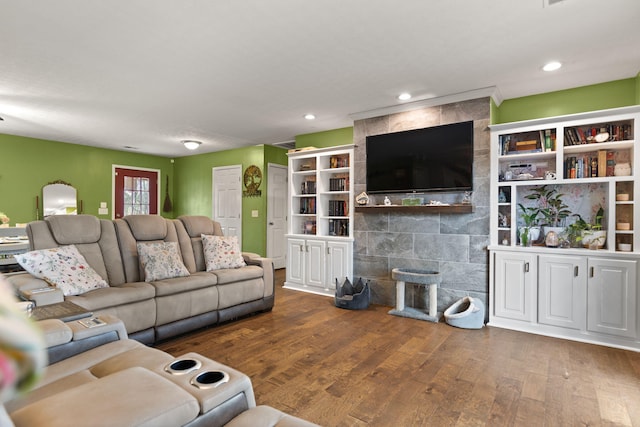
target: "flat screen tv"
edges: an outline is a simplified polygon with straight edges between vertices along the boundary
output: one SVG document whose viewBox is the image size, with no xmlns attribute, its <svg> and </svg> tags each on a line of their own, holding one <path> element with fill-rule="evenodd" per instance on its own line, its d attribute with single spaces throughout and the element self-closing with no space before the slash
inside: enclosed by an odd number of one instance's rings
<svg viewBox="0 0 640 427">
<path fill-rule="evenodd" d="M 472 191 L 473 161 L 473 121 L 463 122 L 400 132 L 370 136 L 366 137 L 366 192 L 371 193 L 409 193 L 451 191 Z"/>
</svg>

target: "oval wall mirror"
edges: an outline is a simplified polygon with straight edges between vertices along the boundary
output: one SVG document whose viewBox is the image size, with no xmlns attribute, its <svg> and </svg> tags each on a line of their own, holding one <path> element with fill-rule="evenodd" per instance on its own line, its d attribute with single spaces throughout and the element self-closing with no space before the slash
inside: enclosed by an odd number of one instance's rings
<svg viewBox="0 0 640 427">
<path fill-rule="evenodd" d="M 55 215 L 75 215 L 78 213 L 77 206 L 77 191 L 72 185 L 63 181 L 54 181 L 44 186 L 42 191 L 43 195 L 43 213 L 44 217 Z"/>
</svg>

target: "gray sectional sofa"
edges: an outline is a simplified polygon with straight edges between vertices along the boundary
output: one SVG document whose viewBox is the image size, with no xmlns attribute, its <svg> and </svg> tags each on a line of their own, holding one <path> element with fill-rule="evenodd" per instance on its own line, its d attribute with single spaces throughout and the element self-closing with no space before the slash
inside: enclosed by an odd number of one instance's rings
<svg viewBox="0 0 640 427">
<path fill-rule="evenodd" d="M 39 306 L 68 300 L 98 315 L 112 315 L 122 320 L 130 338 L 148 344 L 196 329 L 250 314 L 271 310 L 274 303 L 274 276 L 272 260 L 250 253 L 242 253 L 246 266 L 207 272 L 203 250 L 202 235 L 222 235 L 220 224 L 204 216 L 183 216 L 173 220 L 153 215 L 133 215 L 114 220 L 105 220 L 89 215 L 49 216 L 44 220 L 29 223 L 26 228 L 31 250 L 48 249 L 74 244 L 90 266 L 107 282 L 108 287 L 94 289 L 79 295 L 64 296 L 60 290 L 38 293 L 30 292 L 47 286 L 46 282 L 27 273 L 11 275 L 8 279 L 20 294 L 27 295 Z M 176 242 L 184 265 L 189 272 L 188 276 L 147 281 L 138 254 L 138 243 Z"/>
</svg>

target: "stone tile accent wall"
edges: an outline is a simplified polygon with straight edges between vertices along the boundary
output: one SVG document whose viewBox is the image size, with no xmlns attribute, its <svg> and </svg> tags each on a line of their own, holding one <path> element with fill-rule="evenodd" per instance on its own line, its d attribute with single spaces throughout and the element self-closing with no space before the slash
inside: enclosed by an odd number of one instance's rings
<svg viewBox="0 0 640 427">
<path fill-rule="evenodd" d="M 356 196 L 366 189 L 366 136 L 421 128 L 470 120 L 474 120 L 474 150 L 473 191 L 472 202 L 476 208 L 473 214 L 434 214 L 395 212 L 355 213 L 354 278 L 361 277 L 371 280 L 372 303 L 395 306 L 395 282 L 391 278 L 391 270 L 397 267 L 436 270 L 442 273 L 442 282 L 438 294 L 438 311 L 442 312 L 460 297 L 468 295 L 480 298 L 488 308 L 488 253 L 486 248 L 489 243 L 489 215 L 490 133 L 489 128 L 490 102 L 489 97 L 355 121 L 354 126 L 354 142 L 356 146 L 354 160 L 355 184 L 354 188 Z M 406 305 L 426 308 L 424 288 L 407 286 Z M 424 195 L 425 199 L 453 203 L 461 201 L 462 193 L 431 193 Z M 388 194 L 393 203 L 400 204 L 404 194 Z M 371 203 L 381 204 L 385 195 L 370 195 Z"/>
</svg>

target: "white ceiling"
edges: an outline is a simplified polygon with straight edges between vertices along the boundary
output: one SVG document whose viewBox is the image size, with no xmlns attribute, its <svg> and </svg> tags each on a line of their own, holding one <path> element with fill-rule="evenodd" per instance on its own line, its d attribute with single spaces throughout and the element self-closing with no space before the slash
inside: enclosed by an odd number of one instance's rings
<svg viewBox="0 0 640 427">
<path fill-rule="evenodd" d="M 198 139 L 204 143 L 196 153 L 294 140 L 295 135 L 352 126 L 350 115 L 396 105 L 396 95 L 409 90 L 419 100 L 493 87 L 505 99 L 637 76 L 640 69 L 640 0 L 565 0 L 550 6 L 543 0 L 169 0 L 0 0 L 0 117 L 0 133 L 19 135 L 173 157 L 193 154 L 178 142 L 183 139 Z M 565 66 L 554 73 L 542 73 L 541 66 L 549 60 L 560 60 Z M 302 117 L 312 111 L 318 118 L 310 123 Z"/>
</svg>

